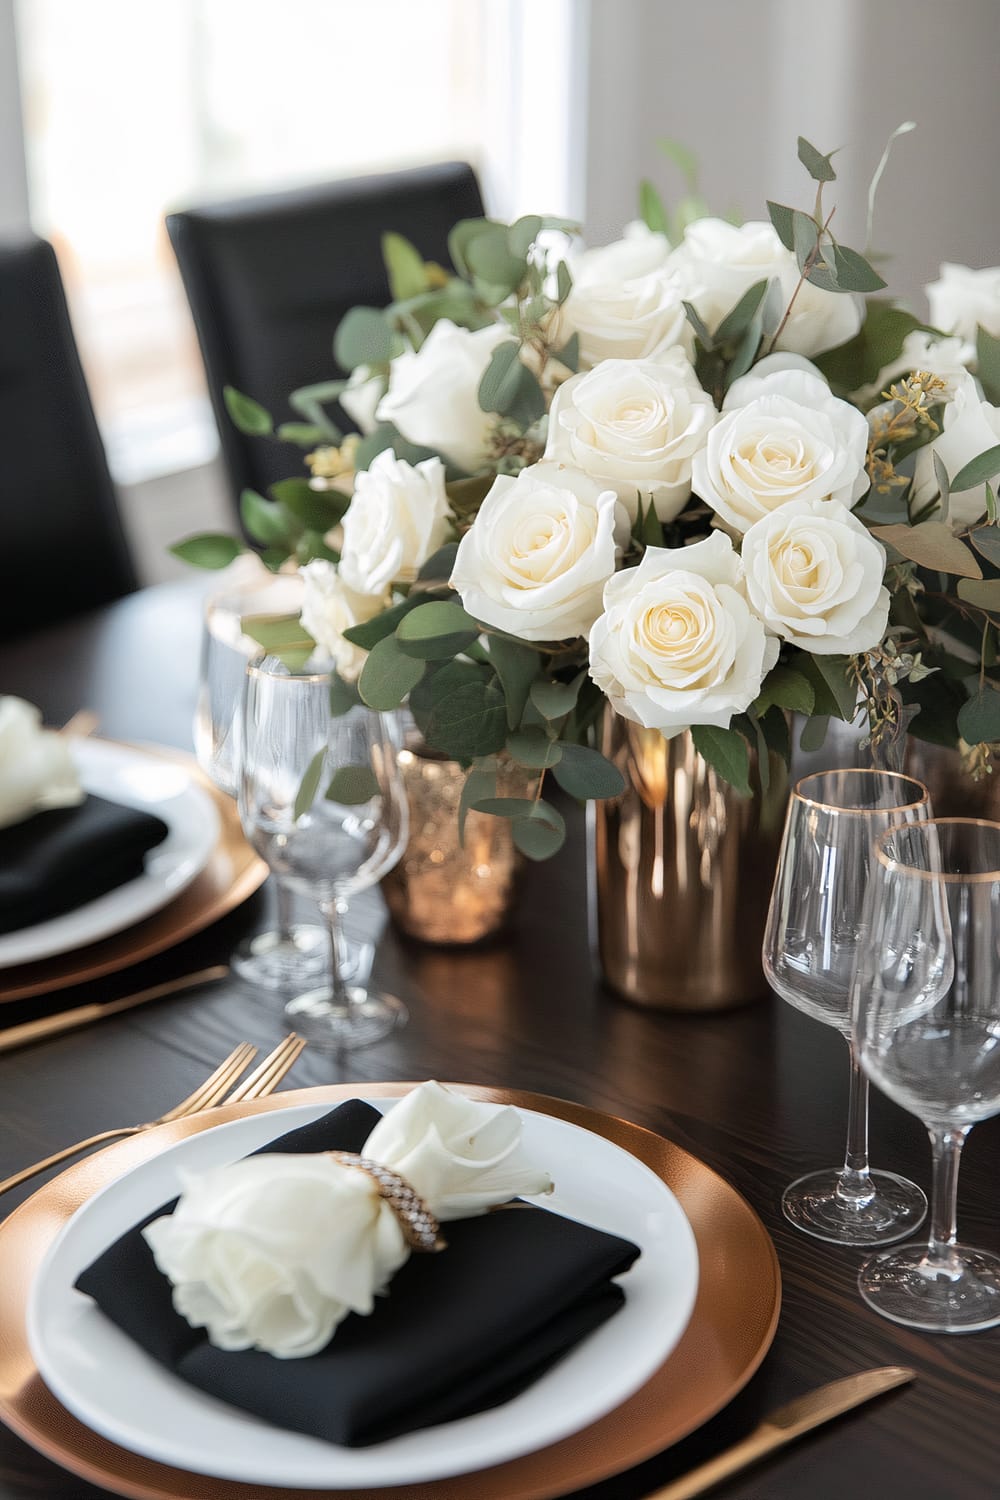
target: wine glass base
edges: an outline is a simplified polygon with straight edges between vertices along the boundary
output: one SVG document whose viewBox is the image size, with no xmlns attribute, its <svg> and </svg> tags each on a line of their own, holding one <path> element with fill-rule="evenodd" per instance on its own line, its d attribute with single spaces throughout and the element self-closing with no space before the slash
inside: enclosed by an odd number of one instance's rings
<svg viewBox="0 0 1000 1500">
<path fill-rule="evenodd" d="M 325 974 L 329 960 L 329 940 L 325 929 L 318 925 L 296 924 L 284 935 L 277 929 L 258 934 L 240 944 L 232 956 L 231 967 L 238 976 L 260 988 L 278 990 L 299 986 Z M 353 973 L 344 977 L 355 977 Z"/>
<path fill-rule="evenodd" d="M 891 1173 L 871 1172 L 869 1180 L 874 1191 L 867 1203 L 856 1202 L 838 1192 L 841 1173 L 840 1169 L 829 1169 L 804 1176 L 791 1184 L 783 1194 L 782 1207 L 785 1218 L 801 1231 L 828 1242 L 856 1246 L 889 1244 L 910 1236 L 924 1219 L 927 1209 L 926 1197 L 917 1185 Z"/>
<path fill-rule="evenodd" d="M 334 1004 L 328 987 L 306 992 L 285 1005 L 284 1014 L 297 1031 L 318 1050 L 338 1053 L 370 1045 L 407 1023 L 408 1013 L 403 1003 L 394 996 L 376 993 L 348 985 L 349 1005 Z"/>
<path fill-rule="evenodd" d="M 918 1243 L 873 1257 L 862 1265 L 857 1282 L 864 1302 L 883 1317 L 915 1329 L 955 1333 L 971 1332 L 1000 1325 L 1000 1256 L 959 1245 L 953 1246 L 947 1269 L 930 1261 L 926 1244 Z"/>
</svg>

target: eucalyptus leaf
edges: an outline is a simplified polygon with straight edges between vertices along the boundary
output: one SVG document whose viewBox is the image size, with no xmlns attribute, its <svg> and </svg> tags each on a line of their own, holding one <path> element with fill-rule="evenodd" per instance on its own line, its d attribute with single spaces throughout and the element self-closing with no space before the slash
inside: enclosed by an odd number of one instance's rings
<svg viewBox="0 0 1000 1500">
<path fill-rule="evenodd" d="M 557 720 L 574 710 L 584 674 L 580 674 L 571 684 L 544 680 L 539 680 L 532 683 L 529 694 L 530 700 L 545 720 Z"/>
<path fill-rule="evenodd" d="M 977 552 L 993 565 L 1000 568 L 1000 526 L 994 523 L 979 527 L 969 533 L 968 539 Z"/>
<path fill-rule="evenodd" d="M 682 142 L 669 138 L 657 139 L 656 146 L 681 172 L 688 192 L 692 194 L 697 193 L 698 177 L 698 161 L 696 155 Z"/>
<path fill-rule="evenodd" d="M 453 570 L 458 548 L 458 542 L 447 542 L 428 557 L 420 569 L 417 576 L 419 581 L 430 581 L 441 580 L 446 582 L 450 577 Z"/>
<path fill-rule="evenodd" d="M 360 705 L 362 701 L 355 682 L 348 681 L 342 677 L 337 670 L 333 669 L 330 673 L 330 712 L 333 717 L 341 717 Z"/>
<path fill-rule="evenodd" d="M 759 716 L 764 716 L 770 707 L 775 706 L 781 709 L 808 715 L 813 712 L 815 701 L 815 691 L 808 678 L 790 666 L 778 664 L 767 676 L 754 706 Z"/>
<path fill-rule="evenodd" d="M 336 401 L 349 383 L 343 378 L 313 384 L 295 390 L 289 396 L 289 404 L 293 410 L 321 431 L 323 441 L 338 444 L 343 440 L 343 433 L 327 414 L 324 408 L 326 404 Z"/>
<path fill-rule="evenodd" d="M 561 757 L 554 767 L 553 774 L 560 787 L 570 795 L 581 800 L 611 798 L 619 795 L 625 790 L 625 780 L 617 766 L 595 749 L 575 744 L 563 744 Z"/>
<path fill-rule="evenodd" d="M 793 248 L 800 271 L 804 271 L 806 265 L 817 249 L 819 231 L 816 222 L 807 214 L 799 210 L 793 210 Z"/>
<path fill-rule="evenodd" d="M 950 500 L 950 481 L 946 466 L 936 450 L 932 450 L 933 468 L 939 491 L 940 503 L 938 518 L 942 523 L 947 523 L 949 518 Z"/>
<path fill-rule="evenodd" d="M 383 794 L 378 779 L 369 765 L 346 765 L 338 768 L 333 775 L 325 792 L 326 800 L 350 806 L 366 803 Z"/>
<path fill-rule="evenodd" d="M 325 747 L 316 752 L 309 764 L 298 787 L 293 806 L 293 817 L 296 822 L 311 808 L 316 796 L 322 775 L 326 754 Z"/>
<path fill-rule="evenodd" d="M 886 288 L 886 282 L 858 252 L 837 244 L 833 249 L 838 289 L 843 292 L 871 293 Z"/>
<path fill-rule="evenodd" d="M 803 753 L 812 753 L 821 750 L 827 737 L 829 726 L 829 715 L 814 715 L 807 719 L 803 725 L 799 743 Z"/>
<path fill-rule="evenodd" d="M 1000 405 L 1000 338 L 994 336 L 981 326 L 977 326 L 976 343 L 977 354 L 976 372 L 987 399 L 992 405 Z"/>
<path fill-rule="evenodd" d="M 566 301 L 572 289 L 572 277 L 568 265 L 564 260 L 560 260 L 556 268 L 557 291 L 557 301 L 560 306 Z"/>
<path fill-rule="evenodd" d="M 555 766 L 559 761 L 565 749 L 572 749 L 572 746 L 561 746 L 559 742 L 552 739 L 540 728 L 528 727 L 514 732 L 508 735 L 506 745 L 508 753 L 518 764 L 527 768 L 543 770 Z"/>
<path fill-rule="evenodd" d="M 894 363 L 900 356 L 904 340 L 909 333 L 923 326 L 914 315 L 885 301 L 876 299 L 867 301 L 865 320 L 859 333 L 844 344 L 815 356 L 814 361 L 831 382 L 845 390 L 852 390 L 874 382 L 883 368 Z"/>
<path fill-rule="evenodd" d="M 327 430 L 313 423 L 286 422 L 278 426 L 276 436 L 280 441 L 292 443 L 304 449 L 311 448 L 325 441 L 328 436 Z"/>
<path fill-rule="evenodd" d="M 401 649 L 409 655 L 425 659 L 453 658 L 480 635 L 480 626 L 458 603 L 446 599 L 418 604 L 401 619 L 396 631 L 396 640 Z"/>
<path fill-rule="evenodd" d="M 495 678 L 482 672 L 475 680 L 466 680 L 463 685 L 440 695 L 432 704 L 424 722 L 424 734 L 429 744 L 456 760 L 468 760 L 497 752 L 504 748 L 507 735 L 507 726 L 503 692 Z M 433 692 L 436 679 L 428 685 Z"/>
<path fill-rule="evenodd" d="M 983 686 L 958 712 L 957 726 L 962 738 L 970 745 L 1000 742 L 1000 692 L 991 687 Z"/>
<path fill-rule="evenodd" d="M 767 206 L 771 222 L 785 248 L 791 251 L 795 249 L 794 234 L 794 215 L 796 211 L 790 207 L 767 200 Z"/>
<path fill-rule="evenodd" d="M 218 570 L 226 567 L 244 551 L 243 544 L 231 535 L 216 533 L 200 533 L 187 538 L 169 548 L 171 554 L 192 565 L 210 570 Z"/>
<path fill-rule="evenodd" d="M 957 493 L 972 489 L 994 478 L 1000 471 L 1000 443 L 987 449 L 965 464 L 951 480 L 951 492 Z"/>
<path fill-rule="evenodd" d="M 527 857 L 536 861 L 542 861 L 554 855 L 565 841 L 565 824 L 560 813 L 548 803 L 540 800 L 533 804 L 531 812 L 526 816 L 515 819 L 512 825 L 512 836 L 516 847 Z"/>
<path fill-rule="evenodd" d="M 390 711 L 399 707 L 424 674 L 426 663 L 403 652 L 392 635 L 387 635 L 373 646 L 366 660 L 358 682 L 358 689 L 363 700 L 369 707 L 379 711 Z"/>
<path fill-rule="evenodd" d="M 821 153 L 803 137 L 799 135 L 797 143 L 799 159 L 813 179 L 818 182 L 827 182 L 836 180 L 836 174 L 830 159 L 833 152 L 825 155 Z"/>
<path fill-rule="evenodd" d="M 379 423 L 371 433 L 367 434 L 359 441 L 355 450 L 355 466 L 358 471 L 366 471 L 375 457 L 388 448 L 392 448 L 396 457 L 414 465 L 428 458 L 439 457 L 434 451 L 409 442 L 403 438 L 392 423 Z"/>
<path fill-rule="evenodd" d="M 223 397 L 225 406 L 230 418 L 239 431 L 251 436 L 267 436 L 274 430 L 271 416 L 260 404 L 228 384 L 223 389 Z"/>
<path fill-rule="evenodd" d="M 579 368 L 579 348 L 580 342 L 578 333 L 573 333 L 561 349 L 553 351 L 552 357 L 575 374 Z"/>
<path fill-rule="evenodd" d="M 741 796 L 750 796 L 749 773 L 749 752 L 746 742 L 741 735 L 733 730 L 704 725 L 695 725 L 690 729 L 695 748 L 705 761 Z"/>
<path fill-rule="evenodd" d="M 982 578 L 982 571 L 968 547 L 952 533 L 946 525 L 939 521 L 924 521 L 912 527 L 902 523 L 873 527 L 873 535 L 892 546 L 905 557 L 923 567 L 967 578 Z M 952 491 L 956 488 L 953 480 Z"/>
<path fill-rule="evenodd" d="M 740 298 L 735 305 L 719 324 L 715 332 L 715 340 L 720 343 L 738 339 L 752 324 L 767 294 L 769 282 L 765 279 L 754 283 Z"/>
<path fill-rule="evenodd" d="M 427 289 L 427 273 L 423 257 L 410 241 L 398 233 L 387 232 L 382 235 L 381 248 L 392 297 L 395 302 L 415 297 Z"/>
<path fill-rule="evenodd" d="M 473 805 L 473 810 L 487 815 L 509 819 L 530 816 L 534 805 L 534 800 L 529 798 L 489 796 L 478 800 Z"/>
<path fill-rule="evenodd" d="M 715 339 L 701 318 L 695 307 L 689 301 L 682 301 L 688 321 L 705 350 L 710 353 L 715 347 Z"/>
<path fill-rule="evenodd" d="M 845 655 L 816 655 L 811 657 L 812 664 L 825 683 L 835 703 L 840 718 L 845 722 L 849 722 L 855 717 L 858 693 L 857 685 L 850 674 L 850 658 Z"/>
<path fill-rule="evenodd" d="M 336 490 L 319 490 L 312 487 L 308 480 L 297 478 L 290 478 L 276 482 L 270 486 L 270 494 L 307 529 L 323 533 L 339 523 L 349 506 L 350 497 Z"/>
<path fill-rule="evenodd" d="M 667 235 L 669 230 L 669 220 L 660 195 L 655 186 L 647 178 L 640 181 L 639 194 L 640 216 L 650 230 Z"/>
<path fill-rule="evenodd" d="M 362 306 L 357 306 L 350 309 L 338 325 L 334 339 L 334 358 L 343 369 L 354 370 L 358 365 L 375 366 L 387 364 L 397 351 L 397 337 L 380 309 Z"/>
<path fill-rule="evenodd" d="M 240 516 L 246 531 L 256 540 L 265 544 L 288 543 L 290 518 L 281 505 L 267 500 L 253 489 L 247 488 L 242 491 L 240 498 Z"/>
<path fill-rule="evenodd" d="M 478 390 L 479 405 L 484 412 L 505 414 L 516 400 L 520 386 L 520 346 L 515 340 L 497 345 L 493 350 L 489 363 L 481 379 Z"/>
<path fill-rule="evenodd" d="M 1000 614 L 1000 579 L 977 580 L 961 579 L 957 587 L 958 597 L 980 609 Z"/>
<path fill-rule="evenodd" d="M 458 826 L 460 843 L 464 843 L 464 838 L 467 815 L 477 801 L 495 797 L 497 782 L 497 763 L 494 757 L 484 757 L 473 764 L 470 768 L 464 782 L 458 809 Z"/>
<path fill-rule="evenodd" d="M 279 615 L 248 615 L 241 618 L 241 632 L 257 644 L 270 656 L 278 657 L 292 673 L 301 672 L 316 649 L 314 640 L 301 624 L 297 614 Z"/>
<path fill-rule="evenodd" d="M 985 493 L 987 521 L 991 524 L 995 524 L 1000 516 L 1000 511 L 998 511 L 997 495 L 990 483 L 987 481 L 984 486 Z"/>
<path fill-rule="evenodd" d="M 397 627 L 406 614 L 428 600 L 428 593 L 410 595 L 411 596 L 359 625 L 348 627 L 343 631 L 344 639 L 369 651 L 381 640 L 394 634 Z"/>
<path fill-rule="evenodd" d="M 504 690 L 508 727 L 513 730 L 521 723 L 531 687 L 539 674 L 540 662 L 538 653 L 527 646 L 503 636 L 490 634 L 488 641 L 489 658 Z"/>
<path fill-rule="evenodd" d="M 512 255 L 520 259 L 524 259 L 542 230 L 542 220 L 539 215 L 523 215 L 507 230 L 507 242 Z"/>
</svg>

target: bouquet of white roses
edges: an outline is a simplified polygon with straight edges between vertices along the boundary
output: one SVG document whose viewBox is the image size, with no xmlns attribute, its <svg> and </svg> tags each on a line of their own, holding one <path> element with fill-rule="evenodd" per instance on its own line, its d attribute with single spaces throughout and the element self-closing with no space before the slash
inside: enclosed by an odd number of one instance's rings
<svg viewBox="0 0 1000 1500">
<path fill-rule="evenodd" d="M 668 737 L 690 728 L 699 753 L 741 791 L 749 790 L 750 751 L 789 758 L 789 713 L 804 715 L 803 745 L 819 746 L 830 716 L 849 721 L 864 711 L 875 750 L 898 748 L 907 733 L 963 748 L 975 770 L 986 770 L 1000 735 L 1000 530 L 992 481 L 1000 462 L 1000 271 L 947 266 L 929 294 L 932 323 L 877 295 L 887 285 L 865 257 L 837 241 L 822 194 L 836 175 L 830 158 L 799 138 L 799 157 L 816 184 L 812 211 L 768 203 L 769 220 L 735 225 L 703 214 L 673 227 L 653 187 L 642 184 L 643 218 L 607 247 L 582 248 L 571 225 L 540 217 L 460 222 L 449 239 L 454 274 L 424 261 L 409 242 L 388 234 L 383 245 L 394 300 L 387 309 L 355 308 L 338 327 L 333 353 L 348 377 L 293 393 L 290 404 L 305 419 L 276 431 L 306 449 L 310 474 L 242 497 L 243 523 L 270 567 L 301 565 L 306 581 L 300 659 L 317 649 L 332 663 L 334 711 L 360 701 L 387 711 L 407 701 L 428 746 L 470 766 L 463 805 L 511 818 L 517 846 L 538 859 L 559 848 L 563 821 L 548 801 L 496 797 L 495 758 L 505 753 L 581 798 L 615 795 L 623 778 L 589 743 L 604 706 Z M 221 565 L 240 548 L 233 539 L 202 535 L 174 549 L 190 561 Z M 272 418 L 246 394 L 227 391 L 228 411 L 244 432 L 273 433 Z M 361 432 L 345 438 L 327 410 L 334 401 Z"/>
</svg>

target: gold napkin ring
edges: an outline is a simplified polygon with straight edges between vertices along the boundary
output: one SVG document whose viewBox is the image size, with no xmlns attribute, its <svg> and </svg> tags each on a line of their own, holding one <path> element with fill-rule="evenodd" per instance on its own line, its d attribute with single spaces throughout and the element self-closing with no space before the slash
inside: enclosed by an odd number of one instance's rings
<svg viewBox="0 0 1000 1500">
<path fill-rule="evenodd" d="M 372 1179 L 376 1186 L 379 1197 L 385 1201 L 395 1215 L 407 1244 L 415 1251 L 432 1252 L 444 1249 L 447 1244 L 440 1234 L 440 1225 L 424 1201 L 405 1179 L 381 1162 L 361 1155 L 339 1151 L 326 1153 L 335 1161 L 347 1167 L 362 1171 Z"/>
</svg>

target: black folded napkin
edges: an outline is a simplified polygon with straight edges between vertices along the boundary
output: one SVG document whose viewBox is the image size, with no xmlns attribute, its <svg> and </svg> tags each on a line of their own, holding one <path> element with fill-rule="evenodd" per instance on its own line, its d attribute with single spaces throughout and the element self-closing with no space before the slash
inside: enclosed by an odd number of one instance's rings
<svg viewBox="0 0 1000 1500">
<path fill-rule="evenodd" d="M 90 795 L 76 807 L 42 811 L 0 831 L 0 933 L 19 930 L 68 912 L 141 875 L 145 854 L 167 837 L 168 826 L 157 816 Z"/>
<path fill-rule="evenodd" d="M 369 1317 L 348 1315 L 325 1350 L 307 1358 L 282 1360 L 257 1351 L 220 1351 L 173 1310 L 170 1284 L 157 1268 L 140 1229 L 174 1207 L 168 1203 L 118 1240 L 82 1274 L 75 1285 L 151 1356 L 200 1389 L 281 1426 L 350 1446 L 363 1446 L 497 1405 L 516 1395 L 623 1304 L 624 1291 L 610 1280 L 628 1269 L 640 1251 L 633 1243 L 528 1204 L 444 1225 L 448 1248 L 437 1254 L 414 1254 L 392 1279 L 388 1293 Z M 354 1100 L 262 1149 L 281 1152 L 360 1151 L 380 1116 L 370 1105 Z"/>
</svg>

